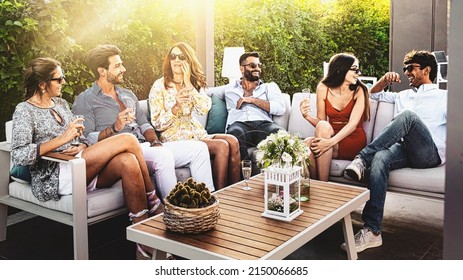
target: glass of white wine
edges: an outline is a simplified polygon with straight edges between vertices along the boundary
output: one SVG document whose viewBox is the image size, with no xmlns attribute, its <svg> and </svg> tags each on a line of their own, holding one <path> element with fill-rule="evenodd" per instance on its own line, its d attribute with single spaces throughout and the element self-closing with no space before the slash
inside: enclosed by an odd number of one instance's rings
<svg viewBox="0 0 463 280">
<path fill-rule="evenodd" d="M 131 123 L 128 124 L 129 127 L 133 127 L 132 128 L 137 126 L 137 123 L 135 122 L 136 114 L 136 105 L 134 100 L 129 97 L 126 97 L 125 99 L 124 97 L 122 101 L 126 107 L 127 108 L 131 109 L 131 113 L 128 114 L 134 119 Z"/>
<path fill-rule="evenodd" d="M 71 142 L 70 144 L 73 146 L 79 146 L 80 144 L 79 137 L 75 137 Z M 79 124 L 83 124 L 83 122 L 84 116 L 82 115 L 74 115 L 74 119 L 83 119 L 78 122 Z"/>
<path fill-rule="evenodd" d="M 251 175 L 252 171 L 252 164 L 251 160 L 243 160 L 241 163 L 242 170 L 244 181 L 245 179 L 245 186 L 241 189 L 247 191 L 253 189 L 248 185 L 248 181 Z"/>
</svg>

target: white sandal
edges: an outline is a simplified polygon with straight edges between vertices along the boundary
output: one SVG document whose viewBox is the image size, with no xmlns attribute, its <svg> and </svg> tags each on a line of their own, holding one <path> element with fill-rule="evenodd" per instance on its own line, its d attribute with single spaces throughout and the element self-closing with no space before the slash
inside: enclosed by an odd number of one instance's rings
<svg viewBox="0 0 463 280">
<path fill-rule="evenodd" d="M 141 245 L 137 243 L 136 246 L 136 259 L 139 260 L 151 260 L 153 255 L 144 250 Z M 135 214 L 131 213 L 128 214 L 130 222 L 131 220 L 132 222 L 134 218 L 138 218 L 144 215 L 149 212 L 148 209 L 144 209 Z"/>
<path fill-rule="evenodd" d="M 157 196 L 155 200 L 155 196 L 156 192 L 154 189 L 153 191 L 146 193 L 148 202 L 148 206 L 150 215 L 153 215 L 154 213 L 160 205 L 161 203 L 161 201 Z"/>
<path fill-rule="evenodd" d="M 140 212 L 133 214 L 134 213 L 130 213 L 128 214 L 130 222 L 131 220 L 132 222 L 134 218 L 138 218 L 144 215 L 148 212 L 148 209 L 146 209 L 139 211 Z"/>
</svg>

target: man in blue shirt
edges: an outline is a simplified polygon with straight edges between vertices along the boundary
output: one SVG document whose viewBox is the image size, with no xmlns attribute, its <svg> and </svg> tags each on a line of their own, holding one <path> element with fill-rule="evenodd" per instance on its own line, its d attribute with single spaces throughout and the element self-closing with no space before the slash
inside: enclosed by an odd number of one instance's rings
<svg viewBox="0 0 463 280">
<path fill-rule="evenodd" d="M 426 51 L 412 51 L 405 55 L 403 70 L 412 88 L 399 92 L 385 92 L 384 89 L 391 83 L 400 81 L 400 75 L 395 72 L 387 72 L 371 89 L 371 99 L 395 104 L 394 118 L 381 134 L 362 150 L 345 170 L 346 175 L 357 181 L 362 180 L 364 173 L 368 171 L 367 181 L 370 192 L 370 199 L 363 208 L 362 218 L 364 222 L 363 228 L 355 235 L 356 250 L 360 252 L 368 248 L 382 246 L 381 230 L 387 186 L 388 177 L 391 170 L 407 167 L 418 168 L 432 168 L 445 163 L 447 103 L 447 91 L 439 89 L 437 84 L 432 83 L 437 75 L 437 63 L 433 53 Z M 345 249 L 345 243 L 340 247 Z"/>
<path fill-rule="evenodd" d="M 284 100 L 281 91 L 276 83 L 263 83 L 260 79 L 262 65 L 259 60 L 259 54 L 256 52 L 248 52 L 241 55 L 239 61 L 242 78 L 234 83 L 225 86 L 208 89 L 208 94 L 213 94 L 226 101 L 228 115 L 226 127 L 226 132 L 233 135 L 239 140 L 240 148 L 241 160 L 250 159 L 248 152 L 248 147 L 254 147 L 270 134 L 284 129 L 274 123 L 272 119 L 274 115 L 279 116 L 285 114 L 285 109 Z"/>
</svg>

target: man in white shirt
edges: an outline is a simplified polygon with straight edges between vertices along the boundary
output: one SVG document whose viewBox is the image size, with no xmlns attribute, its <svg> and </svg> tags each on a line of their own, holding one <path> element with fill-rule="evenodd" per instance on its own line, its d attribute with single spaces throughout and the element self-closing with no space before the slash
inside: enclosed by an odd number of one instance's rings
<svg viewBox="0 0 463 280">
<path fill-rule="evenodd" d="M 395 104 L 394 118 L 381 134 L 362 150 L 345 170 L 346 175 L 358 181 L 363 179 L 365 171 L 370 175 L 365 177 L 370 191 L 370 199 L 363 208 L 362 218 L 364 222 L 363 228 L 356 234 L 355 238 L 357 253 L 369 248 L 382 246 L 381 230 L 387 186 L 388 177 L 391 170 L 407 167 L 418 168 L 432 168 L 445 163 L 447 104 L 447 91 L 439 89 L 437 84 L 432 83 L 437 75 L 437 63 L 433 54 L 428 51 L 412 51 L 405 55 L 403 70 L 409 81 L 411 88 L 397 93 L 383 91 L 389 84 L 395 82 L 400 82 L 400 75 L 395 72 L 387 72 L 371 89 L 371 99 Z M 340 247 L 345 249 L 345 243 Z"/>
<path fill-rule="evenodd" d="M 207 90 L 208 95 L 213 94 L 226 101 L 226 105 L 228 112 L 228 116 L 226 126 L 226 133 L 234 135 L 239 140 L 241 160 L 250 159 L 250 156 L 247 151 L 249 147 L 255 147 L 258 143 L 266 138 L 270 134 L 284 129 L 274 123 L 272 119 L 274 115 L 281 116 L 286 112 L 283 96 L 280 89 L 276 83 L 263 83 L 260 79 L 262 65 L 257 52 L 247 52 L 241 55 L 239 61 L 242 78 L 234 83 L 224 86 L 213 88 Z"/>
</svg>

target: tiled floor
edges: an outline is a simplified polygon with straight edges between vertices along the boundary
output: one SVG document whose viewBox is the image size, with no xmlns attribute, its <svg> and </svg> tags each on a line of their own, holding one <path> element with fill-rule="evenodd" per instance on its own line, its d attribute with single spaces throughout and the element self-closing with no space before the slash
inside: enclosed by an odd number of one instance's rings
<svg viewBox="0 0 463 280">
<path fill-rule="evenodd" d="M 444 210 L 443 201 L 393 193 L 389 193 L 386 202 L 385 216 L 383 226 L 383 246 L 365 251 L 359 254 L 359 260 L 399 260 L 442 259 L 443 237 L 443 214 Z M 0 243 L 0 259 L 24 260 L 45 259 L 73 259 L 72 238 L 72 231 L 70 227 L 39 217 L 28 218 L 23 212 L 13 213 L 10 220 L 13 224 L 8 227 L 7 240 Z M 135 245 L 125 239 L 125 227 L 129 225 L 127 217 L 121 216 L 89 227 L 90 259 L 95 260 L 129 260 L 135 258 Z M 339 222 L 286 258 L 292 260 L 310 259 L 317 260 L 346 260 L 346 254 L 338 247 L 343 241 L 342 225 Z M 355 233 L 361 225 L 361 208 L 352 215 Z M 20 220 L 26 220 L 21 222 L 15 222 L 15 219 Z"/>
</svg>

